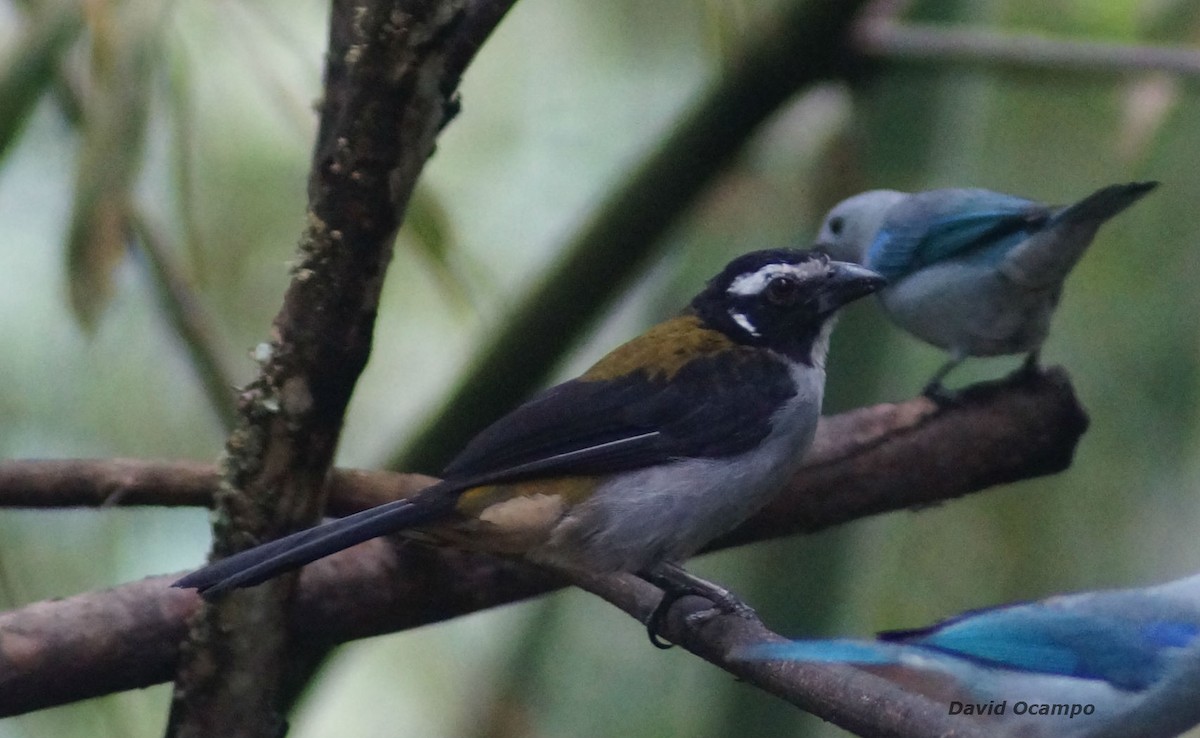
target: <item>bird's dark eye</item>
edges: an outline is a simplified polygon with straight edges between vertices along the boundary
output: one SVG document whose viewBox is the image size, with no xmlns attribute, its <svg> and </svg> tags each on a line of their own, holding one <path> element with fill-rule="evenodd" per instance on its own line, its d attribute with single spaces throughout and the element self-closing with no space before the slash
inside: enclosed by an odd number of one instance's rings
<svg viewBox="0 0 1200 738">
<path fill-rule="evenodd" d="M 768 302 L 778 306 L 788 306 L 793 305 L 798 301 L 800 294 L 800 285 L 795 278 L 786 276 L 778 276 L 771 279 L 767 284 L 763 293 Z"/>
<path fill-rule="evenodd" d="M 841 216 L 836 216 L 829 221 L 828 226 L 831 233 L 836 236 L 841 234 L 844 226 L 844 220 Z"/>
</svg>

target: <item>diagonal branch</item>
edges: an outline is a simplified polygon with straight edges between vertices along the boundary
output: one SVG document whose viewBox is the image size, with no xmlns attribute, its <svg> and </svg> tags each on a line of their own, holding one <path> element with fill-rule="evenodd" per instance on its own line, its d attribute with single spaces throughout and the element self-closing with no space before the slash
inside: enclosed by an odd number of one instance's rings
<svg viewBox="0 0 1200 738">
<path fill-rule="evenodd" d="M 225 556 L 258 541 L 314 522 L 325 505 L 324 490 L 348 401 L 369 356 L 377 306 L 394 239 L 417 179 L 434 148 L 435 138 L 453 112 L 455 90 L 464 67 L 513 0 L 335 0 L 332 5 L 323 102 L 310 175 L 307 228 L 300 240 L 297 264 L 272 328 L 272 337 L 258 376 L 239 396 L 238 425 L 229 437 L 215 501 L 214 553 Z M 181 654 L 167 735 L 179 738 L 215 735 L 251 738 L 277 735 L 283 722 L 278 712 L 290 656 L 286 615 L 296 578 L 286 577 L 231 597 L 197 611 Z M 483 24 L 470 15 L 485 11 Z"/>
<path fill-rule="evenodd" d="M 710 616 L 698 625 L 688 625 L 687 616 L 711 609 L 711 603 L 699 597 L 687 597 L 672 606 L 665 635 L 689 651 L 746 682 L 865 738 L 985 738 L 990 732 L 971 720 L 949 716 L 946 706 L 918 694 L 906 691 L 882 678 L 853 667 L 794 663 L 739 661 L 730 657 L 740 647 L 766 642 L 785 640 L 758 621 L 733 615 Z M 661 598 L 660 590 L 630 575 L 575 579 L 574 583 L 609 602 L 644 623 Z"/>
<path fill-rule="evenodd" d="M 805 467 L 775 503 L 717 546 L 818 529 L 865 515 L 932 503 L 1005 482 L 1066 469 L 1087 421 L 1063 372 L 1053 371 L 1041 378 L 1020 384 L 994 383 L 970 389 L 958 406 L 940 410 L 925 399 L 864 408 L 824 420 Z M 194 595 L 167 587 L 174 577 L 158 577 L 99 592 L 33 605 L 0 615 L 0 717 L 164 681 L 179 657 L 178 637 L 200 602 Z M 305 567 L 288 617 L 296 638 L 308 644 L 328 644 L 410 628 L 541 594 L 565 583 L 541 570 L 480 555 L 374 541 Z M 10 489 L 30 481 L 47 488 L 123 491 L 125 501 L 204 500 L 204 467 L 191 464 L 143 466 L 123 482 L 119 472 L 104 469 L 105 462 L 78 462 L 102 473 L 89 485 L 83 475 L 52 474 L 56 462 L 11 462 L 0 465 L 0 497 L 15 498 Z M 827 672 L 733 665 L 740 677 L 777 693 L 791 689 L 787 698 L 825 718 L 859 726 L 846 714 L 852 707 Z M 408 475 L 342 472 L 334 477 L 332 494 L 349 511 L 368 499 L 376 500 L 423 482 Z M 766 637 L 754 630 L 731 635 L 706 630 L 680 637 L 685 645 L 721 665 L 731 639 Z M 191 480 L 152 494 L 151 471 L 161 480 Z M 887 695 L 871 687 L 849 693 L 860 703 L 866 694 Z M 76 495 L 74 499 L 101 499 L 96 495 Z M 71 662 L 68 676 L 59 666 Z"/>
<path fill-rule="evenodd" d="M 148 265 L 152 283 L 168 322 L 174 332 L 182 342 L 213 413 L 227 431 L 236 424 L 234 374 L 220 348 L 214 321 L 198 292 L 174 257 L 166 235 L 137 204 L 131 204 L 128 215 L 131 229 Z"/>
</svg>

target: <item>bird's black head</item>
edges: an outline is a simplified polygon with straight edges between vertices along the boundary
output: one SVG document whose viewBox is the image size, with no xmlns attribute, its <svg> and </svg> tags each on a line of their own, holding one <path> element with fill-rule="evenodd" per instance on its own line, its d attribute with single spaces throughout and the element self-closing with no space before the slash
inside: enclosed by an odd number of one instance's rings
<svg viewBox="0 0 1200 738">
<path fill-rule="evenodd" d="M 766 347 L 809 365 L 823 365 L 831 319 L 842 305 L 875 291 L 885 284 L 883 277 L 861 266 L 831 260 L 823 254 L 795 249 L 778 249 L 748 253 L 730 262 L 692 302 L 691 308 L 707 325 L 724 333 L 738 343 Z"/>
</svg>

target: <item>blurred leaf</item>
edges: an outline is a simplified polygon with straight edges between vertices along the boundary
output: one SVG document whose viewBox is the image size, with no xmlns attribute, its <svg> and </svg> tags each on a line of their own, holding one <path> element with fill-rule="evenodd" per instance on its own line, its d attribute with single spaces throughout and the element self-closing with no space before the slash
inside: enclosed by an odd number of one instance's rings
<svg viewBox="0 0 1200 738">
<path fill-rule="evenodd" d="M 1157 5 L 1156 12 L 1146 13 L 1148 35 L 1152 38 L 1162 38 L 1168 40 L 1195 41 L 1200 30 L 1200 6 L 1192 0 L 1174 0 Z"/>
<path fill-rule="evenodd" d="M 471 289 L 453 262 L 452 256 L 455 250 L 455 244 L 451 219 L 440 199 L 428 186 L 418 184 L 406 210 L 402 233 L 426 261 L 447 297 L 463 307 L 473 303 Z"/>
<path fill-rule="evenodd" d="M 68 271 L 71 305 L 77 319 L 86 330 L 93 330 L 100 313 L 111 297 L 113 272 L 123 257 L 127 230 L 125 206 L 118 193 L 89 193 L 80 193 L 76 200 L 76 211 L 72 221 L 68 245 Z"/>
<path fill-rule="evenodd" d="M 1060 5 L 1057 13 L 1045 14 L 1045 5 L 1035 0 L 1008 0 L 1006 12 L 1020 25 L 1033 27 L 1052 34 L 1077 35 L 1086 35 L 1093 39 L 1109 39 L 1116 40 L 1136 38 L 1138 16 L 1142 14 L 1142 0 L 1071 0 Z"/>
<path fill-rule="evenodd" d="M 1182 86 L 1179 80 L 1169 75 L 1161 73 L 1146 76 L 1129 83 L 1122 97 L 1122 119 L 1116 149 L 1125 163 L 1134 164 L 1144 157 L 1152 144 L 1159 138 L 1160 130 L 1177 107 L 1183 93 Z"/>
<path fill-rule="evenodd" d="M 747 19 L 749 11 L 744 0 L 725 1 L 709 0 L 703 4 L 703 12 L 709 51 L 718 58 L 728 61 L 738 49 L 743 47 L 749 23 Z"/>
<path fill-rule="evenodd" d="M 454 247 L 449 216 L 439 199 L 427 186 L 419 186 L 413 195 L 408 206 L 405 218 L 405 227 L 410 229 L 411 233 L 422 254 L 434 262 L 444 265 L 448 264 L 448 253 Z"/>
<path fill-rule="evenodd" d="M 195 185 L 197 177 L 195 162 L 196 135 L 195 124 L 198 115 L 193 104 L 191 72 L 193 63 L 180 49 L 163 59 L 166 70 L 166 92 L 173 137 L 171 150 L 173 183 L 175 187 L 175 214 L 183 232 L 183 243 L 190 269 L 197 275 L 196 283 L 202 283 L 206 265 L 205 260 L 206 250 L 201 226 L 198 218 L 200 210 Z"/>
<path fill-rule="evenodd" d="M 4 101 L 0 111 L 0 162 L 20 131 L 37 102 L 54 81 L 56 65 L 64 53 L 79 35 L 82 25 L 82 17 L 79 7 L 73 2 L 51 3 L 31 18 L 25 32 L 0 64 L 0 100 Z"/>
<path fill-rule="evenodd" d="M 67 241 L 67 268 L 71 306 L 78 322 L 91 331 L 112 294 L 112 274 L 124 257 L 128 229 L 129 192 L 138 173 L 148 112 L 150 83 L 158 55 L 161 5 L 153 0 L 113 0 L 89 4 L 87 18 L 92 40 L 91 81 L 84 93 L 84 123 L 76 176 L 73 209 Z"/>
</svg>

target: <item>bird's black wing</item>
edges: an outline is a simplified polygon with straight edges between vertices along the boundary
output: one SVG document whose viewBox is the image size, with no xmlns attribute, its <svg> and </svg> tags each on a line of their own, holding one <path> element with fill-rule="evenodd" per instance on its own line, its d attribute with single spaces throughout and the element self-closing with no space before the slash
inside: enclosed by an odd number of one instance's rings
<svg viewBox="0 0 1200 738">
<path fill-rule="evenodd" d="M 447 481 L 470 480 L 475 484 L 517 480 L 531 477 L 603 474 L 644 467 L 677 458 L 730 456 L 750 450 L 770 432 L 771 415 L 797 392 L 786 362 L 768 353 L 738 347 L 722 353 L 698 357 L 682 365 L 675 373 L 638 371 L 610 379 L 576 379 L 548 389 L 482 431 L 444 470 Z"/>
<path fill-rule="evenodd" d="M 376 536 L 430 523 L 450 514 L 462 492 L 475 486 L 550 476 L 595 475 L 643 467 L 682 457 L 715 457 L 732 455 L 751 449 L 769 433 L 772 413 L 797 392 L 784 362 L 764 352 L 736 349 L 700 357 L 681 365 L 673 376 L 640 372 L 611 379 L 571 381 L 545 391 L 480 433 L 447 468 L 445 479 L 409 499 L 399 500 L 277 539 L 213 563 L 180 579 L 174 586 L 195 588 L 208 598 L 235 588 L 250 586 Z"/>
</svg>

